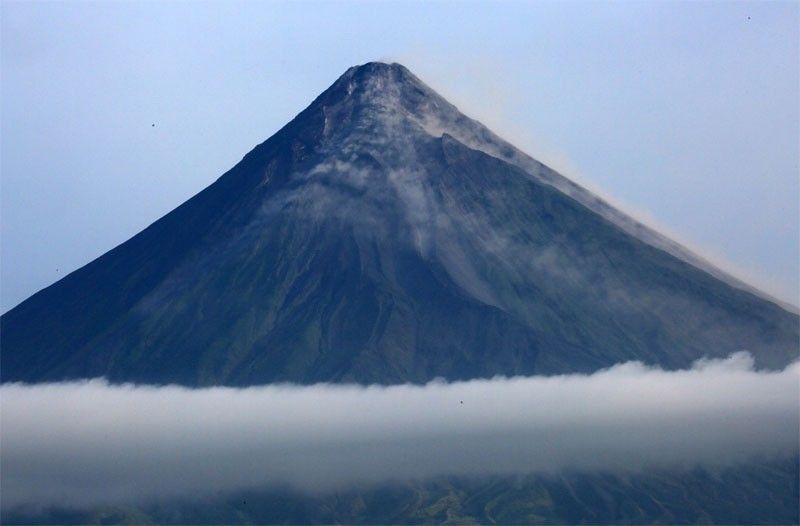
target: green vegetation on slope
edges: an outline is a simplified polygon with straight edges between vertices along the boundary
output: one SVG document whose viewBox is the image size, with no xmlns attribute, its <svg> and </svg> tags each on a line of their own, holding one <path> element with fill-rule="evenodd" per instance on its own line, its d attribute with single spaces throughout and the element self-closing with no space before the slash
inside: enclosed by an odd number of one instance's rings
<svg viewBox="0 0 800 526">
<path fill-rule="evenodd" d="M 290 490 L 248 491 L 229 495 L 158 503 L 138 508 L 127 507 L 86 510 L 53 509 L 32 513 L 5 511 L 2 523 L 124 523 L 203 524 L 227 523 L 234 524 L 797 524 L 799 519 L 798 464 L 795 460 L 762 462 L 717 470 L 662 471 L 627 475 L 574 473 L 555 476 L 444 478 L 422 482 L 392 483 L 366 489 L 351 489 L 317 495 L 304 495 Z"/>
</svg>

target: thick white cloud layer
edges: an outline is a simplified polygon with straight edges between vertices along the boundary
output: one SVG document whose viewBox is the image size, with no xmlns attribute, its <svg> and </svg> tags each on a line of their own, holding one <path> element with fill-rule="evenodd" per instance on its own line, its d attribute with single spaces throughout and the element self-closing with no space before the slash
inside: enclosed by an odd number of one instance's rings
<svg viewBox="0 0 800 526">
<path fill-rule="evenodd" d="M 798 362 L 780 372 L 753 371 L 750 355 L 739 353 L 726 360 L 698 362 L 691 370 L 667 372 L 631 362 L 595 374 L 483 380 L 455 383 L 434 382 L 424 386 L 276 385 L 241 389 L 227 388 L 191 389 L 107 384 L 103 381 L 31 385 L 11 384 L 0 387 L 1 412 L 2 506 L 62 504 L 77 506 L 192 495 L 274 484 L 289 484 L 308 491 L 322 491 L 353 484 L 453 474 L 466 475 L 548 472 L 564 469 L 593 470 L 630 470 L 728 464 L 772 455 L 795 454 L 798 449 Z"/>
</svg>

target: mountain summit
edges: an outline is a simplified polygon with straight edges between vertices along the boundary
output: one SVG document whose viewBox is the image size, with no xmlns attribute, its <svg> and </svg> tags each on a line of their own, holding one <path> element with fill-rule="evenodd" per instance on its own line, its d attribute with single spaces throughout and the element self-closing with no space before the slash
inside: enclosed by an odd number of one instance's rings
<svg viewBox="0 0 800 526">
<path fill-rule="evenodd" d="M 798 317 L 731 279 L 665 237 L 645 227 L 517 149 L 459 111 L 400 64 L 370 63 L 350 69 L 297 117 L 204 190 L 131 239 L 20 304 L 2 317 L 1 381 L 46 381 L 104 376 L 113 381 L 199 385 L 251 385 L 278 381 L 392 383 L 514 375 L 592 371 L 630 359 L 672 368 L 685 367 L 698 358 L 748 349 L 761 367 L 780 367 L 798 357 Z"/>
</svg>

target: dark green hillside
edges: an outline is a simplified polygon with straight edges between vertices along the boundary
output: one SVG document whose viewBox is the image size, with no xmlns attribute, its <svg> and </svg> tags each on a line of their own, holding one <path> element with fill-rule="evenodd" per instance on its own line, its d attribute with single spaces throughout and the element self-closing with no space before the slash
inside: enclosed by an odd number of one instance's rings
<svg viewBox="0 0 800 526">
<path fill-rule="evenodd" d="M 662 472 L 623 476 L 607 474 L 575 474 L 555 476 L 497 477 L 478 479 L 456 479 L 440 478 L 432 481 L 391 484 L 363 490 L 354 489 L 313 496 L 286 490 L 252 491 L 217 497 L 159 503 L 140 507 L 105 507 L 89 510 L 52 509 L 36 512 L 8 511 L 0 518 L 4 524 L 45 523 L 72 524 L 144 524 L 497 524 L 797 524 L 800 519 L 798 504 L 798 468 L 796 459 L 728 468 L 715 472 L 698 469 L 681 472 Z"/>
</svg>

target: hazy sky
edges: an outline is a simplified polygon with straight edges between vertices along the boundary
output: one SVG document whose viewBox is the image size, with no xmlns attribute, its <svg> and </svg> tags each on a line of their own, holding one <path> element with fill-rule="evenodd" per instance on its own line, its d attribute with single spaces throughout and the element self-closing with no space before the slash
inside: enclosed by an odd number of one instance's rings
<svg viewBox="0 0 800 526">
<path fill-rule="evenodd" d="M 616 199 L 667 232 L 738 269 L 740 274 L 781 298 L 797 303 L 800 242 L 799 120 L 800 6 L 797 2 L 630 3 L 424 2 L 244 2 L 192 3 L 174 2 L 1 2 L 1 227 L 0 310 L 5 310 L 135 234 L 217 178 L 255 145 L 273 134 L 350 66 L 377 59 L 401 62 L 463 110 L 537 158 Z"/>
</svg>

